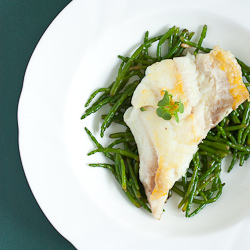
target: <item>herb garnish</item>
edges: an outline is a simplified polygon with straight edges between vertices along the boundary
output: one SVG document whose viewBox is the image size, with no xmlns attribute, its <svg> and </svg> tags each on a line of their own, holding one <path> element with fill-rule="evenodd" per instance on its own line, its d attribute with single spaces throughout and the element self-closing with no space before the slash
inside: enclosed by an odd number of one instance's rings
<svg viewBox="0 0 250 250">
<path fill-rule="evenodd" d="M 166 91 L 164 91 L 165 93 L 163 99 L 158 102 L 158 107 L 156 111 L 157 115 L 165 120 L 170 120 L 174 115 L 176 122 L 179 122 L 179 118 L 177 112 L 182 113 L 184 112 L 184 106 L 181 100 L 178 102 L 173 102 L 172 98 L 173 96 Z"/>
</svg>

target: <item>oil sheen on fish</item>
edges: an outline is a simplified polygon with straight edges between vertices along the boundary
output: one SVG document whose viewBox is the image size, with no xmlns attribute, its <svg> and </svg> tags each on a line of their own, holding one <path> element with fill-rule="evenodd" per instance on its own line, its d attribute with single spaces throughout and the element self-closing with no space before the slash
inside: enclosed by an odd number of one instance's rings
<svg viewBox="0 0 250 250">
<path fill-rule="evenodd" d="M 140 179 L 143 185 L 153 214 L 155 218 L 160 219 L 169 191 L 173 186 L 175 182 L 185 175 L 187 169 L 194 154 L 198 150 L 198 145 L 206 136 L 210 129 L 217 125 L 220 121 L 249 97 L 249 93 L 242 80 L 241 69 L 231 52 L 220 49 L 217 47 L 207 54 L 199 54 L 195 56 L 188 53 L 186 56 L 172 59 L 163 60 L 154 64 L 147 68 L 145 76 L 134 92 L 132 99 L 132 106 L 125 112 L 124 119 L 133 134 L 138 147 L 140 162 Z M 173 101 L 181 101 L 184 105 L 184 112 L 179 115 L 179 123 L 173 118 L 170 120 L 165 120 L 156 114 L 157 104 L 163 97 L 166 90 L 173 96 Z"/>
</svg>

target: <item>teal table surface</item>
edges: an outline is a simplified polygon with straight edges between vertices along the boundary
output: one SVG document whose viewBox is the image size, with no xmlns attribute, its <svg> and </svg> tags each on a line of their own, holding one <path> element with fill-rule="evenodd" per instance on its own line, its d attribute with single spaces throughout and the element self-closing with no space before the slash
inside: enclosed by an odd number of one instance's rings
<svg viewBox="0 0 250 250">
<path fill-rule="evenodd" d="M 34 49 L 39 40 L 46 29 L 53 20 L 70 1 L 68 0 L 0 0 L 0 250 L 11 249 L 25 250 L 34 249 L 76 249 L 66 239 L 62 237 L 50 223 L 39 207 L 30 189 L 24 173 L 19 153 L 18 140 L 17 110 L 19 97 L 21 92 L 25 70 Z"/>
</svg>

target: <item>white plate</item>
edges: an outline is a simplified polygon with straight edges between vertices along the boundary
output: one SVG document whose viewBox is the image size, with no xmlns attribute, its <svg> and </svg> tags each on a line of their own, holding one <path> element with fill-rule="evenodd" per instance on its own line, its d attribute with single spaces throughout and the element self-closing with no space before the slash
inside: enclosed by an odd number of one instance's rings
<svg viewBox="0 0 250 250">
<path fill-rule="evenodd" d="M 18 110 L 19 134 L 19 142 L 22 161 L 29 184 L 41 208 L 54 227 L 78 249 L 148 249 L 164 247 L 179 249 L 210 249 L 214 247 L 218 249 L 250 249 L 250 239 L 248 234 L 250 230 L 249 207 L 250 173 L 249 166 L 235 169 L 229 174 L 223 174 L 223 180 L 227 183 L 222 196 L 215 204 L 208 206 L 198 215 L 188 220 L 176 207 L 178 200 L 171 199 L 160 222 L 147 213 L 132 206 L 122 194 L 112 176 L 107 170 L 87 167 L 87 163 L 103 161 L 102 155 L 87 157 L 87 153 L 94 148 L 84 130 L 85 125 L 98 136 L 99 121 L 96 115 L 80 121 L 86 99 L 94 89 L 107 85 L 113 80 L 118 64 L 117 54 L 127 55 L 140 43 L 145 31 L 149 30 L 152 36 L 161 33 L 173 24 L 199 33 L 204 24 L 208 24 L 208 33 L 204 46 L 218 45 L 233 52 L 238 57 L 250 65 L 250 32 L 248 12 L 249 6 L 247 1 L 239 0 L 235 5 L 233 1 L 207 1 L 203 3 L 194 0 L 164 1 L 157 0 L 131 1 L 127 0 L 119 1 L 112 0 L 106 1 L 85 1 L 75 0 L 69 4 L 53 22 L 45 33 L 32 56 L 26 72 Z"/>
</svg>

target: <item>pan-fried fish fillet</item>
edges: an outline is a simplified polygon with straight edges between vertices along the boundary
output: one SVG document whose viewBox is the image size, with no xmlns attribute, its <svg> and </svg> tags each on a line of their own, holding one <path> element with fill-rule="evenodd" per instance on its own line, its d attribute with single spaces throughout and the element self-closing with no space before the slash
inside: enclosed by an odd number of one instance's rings
<svg viewBox="0 0 250 250">
<path fill-rule="evenodd" d="M 204 139 L 211 128 L 217 125 L 220 121 L 249 97 L 248 91 L 243 83 L 240 67 L 231 52 L 222 50 L 217 47 L 208 54 L 199 54 L 195 56 L 188 54 L 184 57 L 164 60 L 156 63 L 147 68 L 146 75 L 136 89 L 132 98 L 132 106 L 125 112 L 124 119 L 134 135 L 138 147 L 140 162 L 140 179 L 144 186 L 147 197 L 154 217 L 160 219 L 163 210 L 163 206 L 168 196 L 168 192 L 177 180 L 185 174 L 194 154 L 198 148 L 198 144 Z M 166 90 L 173 96 L 173 101 L 181 101 L 184 105 L 184 112 L 179 115 L 179 123 L 173 118 L 170 120 L 165 120 L 156 114 L 157 104 L 163 97 Z M 139 108 L 144 107 L 145 112 Z"/>
</svg>

